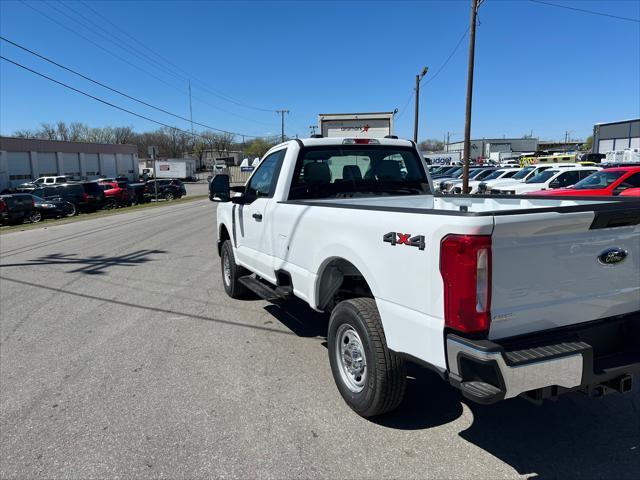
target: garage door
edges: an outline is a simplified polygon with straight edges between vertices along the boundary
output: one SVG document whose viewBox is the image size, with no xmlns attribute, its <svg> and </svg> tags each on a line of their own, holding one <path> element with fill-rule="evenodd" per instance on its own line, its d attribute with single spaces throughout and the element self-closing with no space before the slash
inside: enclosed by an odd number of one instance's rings
<svg viewBox="0 0 640 480">
<path fill-rule="evenodd" d="M 54 176 L 58 175 L 58 170 L 57 163 L 56 154 L 52 152 L 37 152 L 37 176 Z"/>
<path fill-rule="evenodd" d="M 7 152 L 7 172 L 10 185 L 13 187 L 26 182 L 32 178 L 30 162 L 30 157 L 28 152 Z"/>
<path fill-rule="evenodd" d="M 68 178 L 75 180 L 80 180 L 81 178 L 80 162 L 78 153 L 63 153 L 63 161 L 64 175 Z"/>
<path fill-rule="evenodd" d="M 113 178 L 117 176 L 116 165 L 116 159 L 114 154 L 101 154 L 102 162 L 102 169 L 100 172 L 100 177 L 109 177 Z"/>
<path fill-rule="evenodd" d="M 599 142 L 598 149 L 598 153 L 601 153 L 606 154 L 606 152 L 611 151 L 614 149 L 614 140 L 612 139 L 610 140 L 600 140 Z"/>
<path fill-rule="evenodd" d="M 117 157 L 117 171 L 118 175 L 129 177 L 132 172 L 132 154 L 119 154 Z"/>
<path fill-rule="evenodd" d="M 88 153 L 84 155 L 84 165 L 85 175 L 89 181 L 98 178 L 99 172 L 99 163 L 98 154 L 92 153 Z"/>
</svg>

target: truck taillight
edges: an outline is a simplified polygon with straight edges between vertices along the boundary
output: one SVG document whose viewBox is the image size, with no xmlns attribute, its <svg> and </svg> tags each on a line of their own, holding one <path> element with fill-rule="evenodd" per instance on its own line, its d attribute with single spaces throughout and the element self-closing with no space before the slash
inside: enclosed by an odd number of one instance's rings
<svg viewBox="0 0 640 480">
<path fill-rule="evenodd" d="M 487 333 L 490 327 L 491 287 L 491 236 L 483 235 L 448 235 L 441 241 L 440 256 L 440 270 L 444 285 L 444 306 L 445 326 L 464 333 Z"/>
</svg>

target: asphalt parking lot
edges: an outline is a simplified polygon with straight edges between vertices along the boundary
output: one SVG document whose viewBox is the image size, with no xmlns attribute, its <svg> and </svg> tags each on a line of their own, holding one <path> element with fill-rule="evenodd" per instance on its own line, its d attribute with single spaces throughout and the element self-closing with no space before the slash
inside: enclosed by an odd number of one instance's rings
<svg viewBox="0 0 640 480">
<path fill-rule="evenodd" d="M 260 300 L 240 302 L 227 298 L 222 287 L 215 245 L 215 205 L 204 200 L 0 235 L 0 478 L 228 477 L 245 478 L 516 478 L 521 477 L 640 478 L 640 404 L 634 405 L 632 395 L 590 399 L 577 393 L 538 407 L 518 398 L 485 408 L 462 401 L 460 395 L 428 371 L 412 368 L 407 397 L 398 411 L 372 421 L 360 418 L 344 404 L 331 378 L 325 345 L 326 318 L 293 301 L 283 309 Z"/>
</svg>

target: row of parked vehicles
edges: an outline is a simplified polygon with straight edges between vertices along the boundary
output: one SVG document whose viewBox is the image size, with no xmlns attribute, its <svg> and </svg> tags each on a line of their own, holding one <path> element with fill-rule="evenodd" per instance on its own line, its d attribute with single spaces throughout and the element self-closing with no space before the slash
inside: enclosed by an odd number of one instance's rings
<svg viewBox="0 0 640 480">
<path fill-rule="evenodd" d="M 104 178 L 93 181 L 73 182 L 62 176 L 41 177 L 31 182 L 23 184 L 16 188 L 3 191 L 0 197 L 0 223 L 38 222 L 45 218 L 56 218 L 73 216 L 79 213 L 90 213 L 98 210 L 120 208 L 148 202 L 155 198 L 169 201 L 186 195 L 185 185 L 179 180 L 175 179 L 152 180 L 140 183 L 131 183 L 124 177 Z"/>
<path fill-rule="evenodd" d="M 574 196 L 640 196 L 640 166 L 618 166 L 596 165 L 586 162 L 576 163 L 534 164 L 521 168 L 509 165 L 500 167 L 471 166 L 469 172 L 469 194 L 520 195 L 526 194 L 535 195 Z M 454 194 L 461 194 L 463 186 L 463 166 L 436 166 L 429 169 L 436 190 L 441 193 Z"/>
</svg>

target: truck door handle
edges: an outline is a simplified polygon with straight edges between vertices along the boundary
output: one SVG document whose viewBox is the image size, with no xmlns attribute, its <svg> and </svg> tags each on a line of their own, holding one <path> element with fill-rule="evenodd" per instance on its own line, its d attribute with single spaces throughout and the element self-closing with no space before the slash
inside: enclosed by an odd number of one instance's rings
<svg viewBox="0 0 640 480">
<path fill-rule="evenodd" d="M 252 216 L 256 221 L 261 221 L 263 217 L 262 214 L 258 213 L 253 213 Z"/>
</svg>

